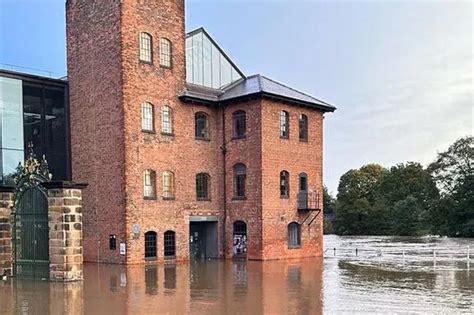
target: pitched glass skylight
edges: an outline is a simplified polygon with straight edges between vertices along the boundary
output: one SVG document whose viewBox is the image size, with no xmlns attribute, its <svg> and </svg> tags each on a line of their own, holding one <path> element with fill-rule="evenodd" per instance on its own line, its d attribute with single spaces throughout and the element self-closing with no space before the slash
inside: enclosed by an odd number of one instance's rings
<svg viewBox="0 0 474 315">
<path fill-rule="evenodd" d="M 202 28 L 188 34 L 186 41 L 186 81 L 190 83 L 216 89 L 221 89 L 242 78 L 243 74 L 232 62 Z"/>
</svg>

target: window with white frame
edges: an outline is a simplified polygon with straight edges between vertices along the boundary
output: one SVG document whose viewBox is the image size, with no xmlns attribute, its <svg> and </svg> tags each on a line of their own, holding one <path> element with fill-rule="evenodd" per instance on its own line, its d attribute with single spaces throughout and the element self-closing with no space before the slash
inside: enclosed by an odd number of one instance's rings
<svg viewBox="0 0 474 315">
<path fill-rule="evenodd" d="M 156 178 L 155 173 L 153 170 L 145 170 L 143 173 L 143 195 L 145 199 L 153 199 L 156 197 L 155 192 L 156 191 L 155 186 L 155 181 L 156 183 L 155 176 Z"/>
<path fill-rule="evenodd" d="M 162 194 L 163 199 L 173 199 L 174 197 L 174 174 L 170 171 L 164 171 L 162 174 L 162 186 L 163 196 Z"/>
<path fill-rule="evenodd" d="M 140 33 L 139 45 L 140 51 L 139 49 L 140 54 L 139 57 L 141 61 L 152 63 L 152 38 L 150 34 L 143 32 Z"/>
<path fill-rule="evenodd" d="M 171 109 L 170 107 L 165 105 L 161 107 L 161 132 L 165 134 L 172 134 L 172 128 L 171 113 Z"/>
<path fill-rule="evenodd" d="M 147 102 L 143 102 L 141 107 L 142 113 L 142 130 L 145 131 L 152 132 L 154 131 L 153 110 L 153 105 Z"/>
<path fill-rule="evenodd" d="M 289 113 L 285 111 L 281 111 L 280 114 L 280 137 L 285 139 L 289 138 Z"/>
<path fill-rule="evenodd" d="M 160 38 L 160 65 L 164 67 L 170 68 L 171 66 L 171 43 L 168 39 L 164 38 Z"/>
</svg>

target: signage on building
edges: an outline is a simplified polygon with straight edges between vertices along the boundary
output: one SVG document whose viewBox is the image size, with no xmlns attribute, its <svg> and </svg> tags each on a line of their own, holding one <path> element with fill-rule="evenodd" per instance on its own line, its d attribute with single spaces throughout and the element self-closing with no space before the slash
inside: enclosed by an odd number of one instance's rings
<svg viewBox="0 0 474 315">
<path fill-rule="evenodd" d="M 120 255 L 125 255 L 126 253 L 126 244 L 122 242 L 120 244 Z"/>
</svg>

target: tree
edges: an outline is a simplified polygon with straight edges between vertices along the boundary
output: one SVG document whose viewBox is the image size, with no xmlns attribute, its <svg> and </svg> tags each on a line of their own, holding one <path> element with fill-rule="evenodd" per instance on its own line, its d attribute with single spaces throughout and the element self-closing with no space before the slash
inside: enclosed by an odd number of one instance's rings
<svg viewBox="0 0 474 315">
<path fill-rule="evenodd" d="M 428 170 L 431 174 L 440 188 L 443 194 L 452 194 L 457 188 L 461 187 L 468 177 L 473 176 L 474 160 L 474 136 L 469 136 L 459 139 L 449 147 L 447 151 L 439 153 L 437 159 L 429 165 Z"/>
<path fill-rule="evenodd" d="M 387 170 L 383 167 L 377 164 L 369 164 L 362 167 L 358 170 L 350 170 L 341 176 L 338 188 L 337 202 L 335 208 L 336 217 L 334 223 L 334 229 L 337 234 L 372 234 L 368 227 L 373 226 L 373 221 L 374 217 L 370 215 L 372 203 L 376 200 L 374 193 L 378 184 L 379 180 Z"/>
<path fill-rule="evenodd" d="M 395 235 L 405 236 L 409 236 L 416 235 L 420 231 L 418 214 L 420 206 L 418 201 L 414 196 L 409 196 L 402 200 L 395 203 L 393 207 L 393 213 L 396 218 L 393 222 L 392 228 Z"/>
<path fill-rule="evenodd" d="M 447 151 L 439 153 L 436 160 L 427 168 L 429 170 L 442 192 L 442 197 L 432 212 L 432 217 L 434 224 L 433 230 L 442 235 L 470 237 L 474 237 L 474 137 L 469 136 L 459 139 L 447 149 Z"/>
</svg>

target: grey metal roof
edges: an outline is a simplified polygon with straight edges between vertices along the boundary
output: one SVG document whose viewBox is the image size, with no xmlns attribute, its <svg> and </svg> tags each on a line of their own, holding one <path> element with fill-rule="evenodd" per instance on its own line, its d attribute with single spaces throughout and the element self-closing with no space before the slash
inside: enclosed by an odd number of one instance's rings
<svg viewBox="0 0 474 315">
<path fill-rule="evenodd" d="M 186 90 L 179 96 L 182 101 L 190 101 L 201 102 L 209 104 L 216 103 L 220 103 L 224 104 L 233 101 L 242 100 L 257 97 L 264 97 L 301 105 L 317 108 L 326 112 L 333 112 L 336 107 L 323 101 L 301 92 L 261 75 L 257 74 L 238 81 L 222 90 L 216 90 L 188 84 Z"/>
</svg>

